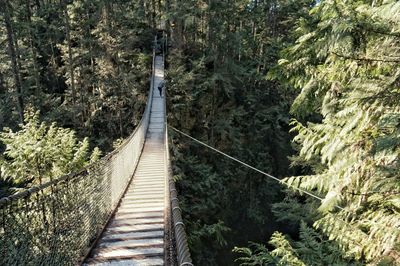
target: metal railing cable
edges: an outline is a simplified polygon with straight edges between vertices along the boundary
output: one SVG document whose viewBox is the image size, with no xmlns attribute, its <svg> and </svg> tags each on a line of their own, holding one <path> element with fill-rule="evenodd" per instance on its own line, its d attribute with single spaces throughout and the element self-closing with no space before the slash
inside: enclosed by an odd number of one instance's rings
<svg viewBox="0 0 400 266">
<path fill-rule="evenodd" d="M 172 126 L 168 125 L 168 129 L 169 128 L 178 133 L 190 139 L 195 142 L 204 146 L 222 155 L 227 158 L 245 166 L 245 167 L 249 168 L 266 176 L 269 178 L 274 180 L 287 187 L 312 197 L 320 201 L 324 200 L 323 198 L 303 189 L 292 185 L 287 182 L 252 166 L 242 161 L 219 150 L 179 130 Z M 346 224 L 355 230 L 359 230 L 361 229 L 348 221 L 341 218 L 337 216 L 333 216 L 333 219 Z M 352 212 L 342 207 L 337 205 L 333 205 L 333 207 L 350 214 Z M 347 239 L 352 242 L 359 247 L 363 247 L 363 244 L 360 242 L 351 238 Z M 377 225 L 381 224 L 371 219 L 369 219 L 369 223 Z M 394 226 L 389 227 L 393 230 L 398 231 L 400 230 L 397 226 Z M 374 239 L 377 238 L 371 235 L 367 238 Z"/>
<path fill-rule="evenodd" d="M 171 224 L 171 228 L 174 234 L 171 238 L 173 239 L 173 243 L 169 244 L 175 246 L 173 250 L 175 254 L 171 254 L 174 258 L 176 255 L 176 262 L 172 263 L 170 264 L 174 265 L 177 263 L 178 266 L 193 266 L 190 251 L 188 245 L 186 232 L 182 217 L 182 211 L 179 205 L 178 194 L 175 186 L 175 182 L 173 178 L 173 174 L 171 164 L 169 150 L 168 125 L 167 119 L 166 102 L 166 85 L 164 91 L 165 92 L 164 105 L 164 120 L 165 124 L 164 129 L 165 160 L 167 169 L 167 173 L 169 192 L 168 198 L 170 203 L 168 213 L 170 216 Z M 165 54 L 167 43 L 165 40 L 164 44 L 163 57 L 163 62 L 165 66 Z"/>
<path fill-rule="evenodd" d="M 166 161 L 168 165 L 168 173 L 169 191 L 170 209 L 172 224 L 171 224 L 174 235 L 174 242 L 177 262 L 179 266 L 187 265 L 188 266 L 193 266 L 191 257 L 187 241 L 187 237 L 182 217 L 182 211 L 179 205 L 178 195 L 173 178 L 172 170 L 170 161 L 169 152 L 168 135 L 167 124 L 167 120 L 165 120 L 165 135 L 166 157 Z"/>
<path fill-rule="evenodd" d="M 300 188 L 292 185 L 272 175 L 265 172 L 246 163 L 217 149 L 191 136 L 179 130 L 172 126 L 168 125 L 169 128 L 182 135 L 206 147 L 224 156 L 245 166 L 246 167 L 251 169 L 262 174 L 267 177 L 276 181 L 288 187 L 298 191 L 314 198 L 320 201 L 323 201 L 324 199 L 310 192 Z M 344 208 L 337 205 L 334 206 L 340 210 L 344 210 Z"/>
<path fill-rule="evenodd" d="M 75 265 L 80 262 L 111 216 L 132 177 L 142 152 L 149 123 L 154 83 L 154 70 L 155 50 L 153 49 L 152 77 L 146 106 L 141 121 L 132 134 L 125 140 L 121 146 L 98 161 L 88 166 L 76 173 L 72 173 L 53 180 L 40 186 L 36 186 L 11 196 L 0 199 L 0 265 Z"/>
</svg>

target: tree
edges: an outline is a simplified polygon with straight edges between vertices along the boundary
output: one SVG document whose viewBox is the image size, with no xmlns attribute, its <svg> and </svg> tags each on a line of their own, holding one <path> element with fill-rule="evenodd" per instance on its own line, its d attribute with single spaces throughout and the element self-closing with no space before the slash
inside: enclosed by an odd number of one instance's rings
<svg viewBox="0 0 400 266">
<path fill-rule="evenodd" d="M 329 238 L 342 251 L 343 257 L 350 256 L 362 263 L 394 265 L 399 262 L 400 216 L 398 211 L 400 142 L 399 137 L 400 106 L 398 57 L 400 57 L 398 28 L 400 24 L 397 16 L 400 6 L 397 1 L 344 1 L 323 1 L 311 10 L 312 19 L 300 21 L 298 31 L 301 36 L 286 52 L 281 62 L 281 73 L 285 73 L 290 84 L 302 90 L 292 105 L 292 112 L 297 116 L 297 120 L 292 120 L 293 130 L 297 134 L 294 140 L 299 146 L 299 155 L 293 158 L 293 164 L 305 166 L 309 171 L 305 175 L 291 177 L 286 180 L 290 184 L 318 194 L 324 199 L 320 202 L 307 201 L 304 210 L 313 205 L 314 226 L 322 236 L 318 243 L 324 242 Z M 305 255 L 303 250 L 299 250 L 300 258 Z M 302 240 L 300 244 L 306 244 L 306 240 Z"/>
<path fill-rule="evenodd" d="M 268 243 L 273 246 L 273 250 L 269 251 L 263 244 L 252 243 L 251 248 L 236 248 L 233 250 L 241 255 L 237 260 L 242 265 L 294 265 L 298 266 L 315 265 L 363 265 L 355 261 L 353 257 L 350 256 L 345 258 L 342 257 L 342 252 L 338 246 L 332 241 L 326 240 L 323 236 L 313 229 L 307 226 L 305 222 L 302 222 L 300 226 L 300 240 L 296 241 L 289 239 L 279 232 L 275 232 Z"/>
<path fill-rule="evenodd" d="M 93 135 L 91 146 L 99 146 L 103 149 L 110 150 L 114 139 L 126 137 L 138 123 L 145 103 L 150 65 L 151 43 L 153 33 L 151 29 L 152 19 L 142 19 L 145 15 L 142 7 L 146 3 L 146 14 L 153 13 L 156 1 L 135 2 L 122 0 L 113 2 L 100 0 L 48 1 L 17 0 L 2 2 L 1 20 L 5 22 L 0 24 L 0 60 L 0 92 L 1 96 L 0 117 L 1 127 L 6 126 L 14 129 L 19 126 L 14 116 L 20 116 L 19 123 L 23 121 L 23 105 L 31 105 L 40 110 L 44 120 L 57 122 L 61 126 L 73 128 L 79 137 Z M 13 110 L 12 115 L 5 115 L 8 110 Z M 157 17 L 161 14 L 156 9 Z"/>
<path fill-rule="evenodd" d="M 173 46 L 169 53 L 168 84 L 169 123 L 233 156 L 280 177 L 290 175 L 289 163 L 286 157 L 292 154 L 289 132 L 290 106 L 295 94 L 288 86 L 266 77 L 269 70 L 274 69 L 278 64 L 279 54 L 287 45 L 295 40 L 289 33 L 299 17 L 306 16 L 311 1 L 278 1 L 247 1 L 196 1 L 175 1 L 171 6 L 169 14 L 172 28 Z M 277 183 L 214 154 L 197 145 L 190 144 L 183 138 L 174 135 L 175 144 L 174 151 L 177 178 L 191 249 L 195 263 L 201 265 L 226 265 L 235 261 L 231 252 L 234 245 L 250 241 L 261 241 L 271 235 L 278 228 L 291 229 L 279 224 L 272 214 L 271 204 L 283 200 L 281 188 Z M 223 237 L 224 241 L 216 240 Z"/>
<path fill-rule="evenodd" d="M 15 184 L 28 182 L 33 185 L 42 184 L 60 176 L 78 170 L 99 157 L 100 153 L 99 149 L 95 148 L 92 153 L 89 153 L 89 141 L 86 137 L 83 141 L 78 141 L 73 130 L 57 127 L 55 123 L 48 125 L 39 121 L 39 112 L 28 108 L 25 114 L 24 124 L 21 124 L 21 128 L 17 133 L 9 129 L 4 131 L 0 135 L 0 139 L 6 146 L 4 155 L 0 162 L 1 170 L 1 175 L 3 179 L 11 179 Z"/>
<path fill-rule="evenodd" d="M 24 105 L 23 101 L 22 88 L 20 72 L 19 67 L 17 60 L 18 60 L 17 55 L 17 49 L 15 45 L 17 42 L 15 35 L 13 31 L 13 27 L 11 19 L 11 12 L 10 5 L 9 1 L 5 0 L 0 2 L 0 7 L 2 11 L 4 18 L 5 25 L 7 34 L 8 52 L 11 59 L 12 70 L 13 72 L 16 91 L 17 107 L 21 123 L 23 120 Z"/>
</svg>

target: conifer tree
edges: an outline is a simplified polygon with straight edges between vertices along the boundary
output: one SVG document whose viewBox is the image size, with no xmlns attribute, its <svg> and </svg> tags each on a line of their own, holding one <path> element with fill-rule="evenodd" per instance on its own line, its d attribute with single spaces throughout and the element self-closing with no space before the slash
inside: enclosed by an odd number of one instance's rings
<svg viewBox="0 0 400 266">
<path fill-rule="evenodd" d="M 293 159 L 293 164 L 309 167 L 312 171 L 305 175 L 291 177 L 286 180 L 289 184 L 318 194 L 324 199 L 320 204 L 309 200 L 304 208 L 313 210 L 310 215 L 315 216 L 313 225 L 321 236 L 316 244 L 321 244 L 329 239 L 330 247 L 335 246 L 341 250 L 343 258 L 351 257 L 360 262 L 371 264 L 394 265 L 399 263 L 400 220 L 399 207 L 399 123 L 400 119 L 399 74 L 400 51 L 399 18 L 400 4 L 396 1 L 323 1 L 311 10 L 312 19 L 300 21 L 298 32 L 302 35 L 295 44 L 287 50 L 281 62 L 282 69 L 291 84 L 302 90 L 292 105 L 292 111 L 299 119 L 292 121 L 293 131 L 297 134 L 294 141 L 299 144 L 299 155 Z M 279 243 L 275 250 L 268 254 L 282 261 L 283 257 L 276 256 L 279 249 L 290 250 L 282 245 L 287 240 L 271 238 Z M 298 255 L 301 259 L 306 255 L 305 250 L 297 249 Z M 308 240 L 303 238 L 299 244 L 306 245 Z M 286 211 L 292 211 L 291 206 L 287 206 Z M 326 256 L 332 251 L 324 250 Z M 279 216 L 286 216 L 280 211 Z M 305 231 L 303 226 L 300 233 Z"/>
<path fill-rule="evenodd" d="M 291 154 L 289 130 L 289 107 L 294 93 L 274 80 L 266 79 L 267 72 L 276 65 L 279 53 L 293 38 L 287 33 L 299 16 L 307 16 L 307 9 L 312 1 L 280 1 L 279 5 L 274 1 L 177 1 L 172 4 L 169 15 L 172 22 L 172 42 L 174 49 L 170 50 L 168 77 L 169 123 L 229 154 L 249 163 L 265 171 L 279 176 L 288 175 L 288 161 L 285 157 Z M 235 243 L 242 243 L 250 240 L 257 241 L 264 240 L 263 236 L 270 236 L 278 225 L 271 212 L 270 203 L 282 200 L 279 185 L 253 172 L 239 166 L 198 146 L 187 143 L 184 138 L 178 138 L 175 151 L 177 182 L 185 216 L 190 245 L 195 263 L 201 265 L 225 265 L 234 264 L 231 251 Z"/>
<path fill-rule="evenodd" d="M 2 179 L 11 179 L 14 184 L 24 183 L 28 183 L 32 185 L 42 184 L 63 175 L 80 169 L 90 162 L 95 160 L 99 157 L 100 152 L 96 147 L 90 155 L 89 150 L 89 142 L 88 138 L 78 141 L 73 130 L 57 127 L 55 123 L 49 125 L 39 121 L 39 112 L 32 109 L 28 108 L 25 114 L 24 124 L 21 124 L 21 129 L 15 132 L 10 129 L 5 129 L 0 135 L 0 141 L 5 144 L 5 151 L 0 163 Z"/>
<path fill-rule="evenodd" d="M 73 127 L 79 136 L 93 135 L 92 140 L 106 149 L 110 149 L 114 138 L 126 137 L 140 120 L 140 115 L 145 103 L 150 65 L 150 45 L 152 38 L 151 24 L 147 24 L 141 9 L 144 4 L 124 0 L 111 2 L 102 0 L 46 1 L 18 0 L 14 1 L 2 1 L 0 45 L 0 80 L 2 91 L 0 110 L 13 110 L 9 115 L 1 115 L 1 127 L 6 126 L 13 128 L 18 126 L 15 117 L 22 119 L 24 104 L 36 106 L 45 120 L 56 121 L 60 126 Z M 146 13 L 154 9 L 151 1 L 145 1 Z"/>
</svg>

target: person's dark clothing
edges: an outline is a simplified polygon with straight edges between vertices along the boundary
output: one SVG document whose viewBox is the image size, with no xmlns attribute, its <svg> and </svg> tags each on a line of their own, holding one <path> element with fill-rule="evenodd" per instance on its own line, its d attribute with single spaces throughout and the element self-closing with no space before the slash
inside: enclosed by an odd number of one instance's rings
<svg viewBox="0 0 400 266">
<path fill-rule="evenodd" d="M 158 86 L 159 94 L 160 92 L 160 97 L 162 97 L 162 90 L 165 85 L 165 82 L 163 81 L 161 81 Z"/>
</svg>

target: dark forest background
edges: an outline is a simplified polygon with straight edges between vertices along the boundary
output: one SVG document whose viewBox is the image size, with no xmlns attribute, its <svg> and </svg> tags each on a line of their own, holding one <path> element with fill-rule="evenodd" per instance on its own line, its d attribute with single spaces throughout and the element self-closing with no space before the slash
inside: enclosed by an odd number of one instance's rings
<svg viewBox="0 0 400 266">
<path fill-rule="evenodd" d="M 193 259 L 196 265 L 395 265 L 400 261 L 399 247 L 400 105 L 400 3 L 392 0 L 335 1 L 285 0 L 115 0 L 0 0 L 0 127 L 3 131 L 0 136 L 0 184 L 4 195 L 78 169 L 118 146 L 133 130 L 140 120 L 150 80 L 152 41 L 159 21 L 165 21 L 169 41 L 167 67 L 168 123 L 204 142 L 284 181 L 294 187 L 309 191 L 324 199 L 319 201 L 246 168 L 171 131 L 170 137 L 175 175 Z M 50 155 L 59 156 L 74 163 L 54 167 L 56 160 Z"/>
</svg>

